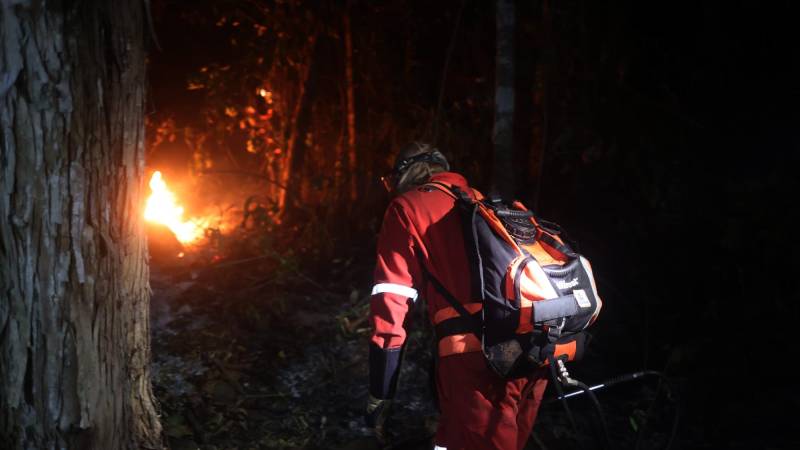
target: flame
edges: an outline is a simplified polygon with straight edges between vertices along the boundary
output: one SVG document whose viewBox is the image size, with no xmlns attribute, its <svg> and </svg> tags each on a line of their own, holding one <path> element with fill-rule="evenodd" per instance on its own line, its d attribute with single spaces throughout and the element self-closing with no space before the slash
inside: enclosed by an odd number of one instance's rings
<svg viewBox="0 0 800 450">
<path fill-rule="evenodd" d="M 204 225 L 203 221 L 197 219 L 183 220 L 183 216 L 184 208 L 177 204 L 176 197 L 168 188 L 164 180 L 160 171 L 155 171 L 149 183 L 152 193 L 147 200 L 144 215 L 145 220 L 167 226 L 175 235 L 181 243 L 186 244 L 193 242 L 201 238 L 204 233 Z"/>
</svg>

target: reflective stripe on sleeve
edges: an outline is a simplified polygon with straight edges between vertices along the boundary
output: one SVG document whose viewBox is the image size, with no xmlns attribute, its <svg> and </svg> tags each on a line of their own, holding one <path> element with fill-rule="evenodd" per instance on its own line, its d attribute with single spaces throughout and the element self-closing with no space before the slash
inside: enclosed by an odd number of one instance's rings
<svg viewBox="0 0 800 450">
<path fill-rule="evenodd" d="M 375 295 L 381 293 L 391 293 L 401 295 L 411 299 L 415 302 L 418 296 L 418 293 L 416 289 L 406 286 L 398 284 L 390 283 L 379 283 L 374 286 L 371 295 Z"/>
<path fill-rule="evenodd" d="M 434 450 L 447 450 L 447 448 L 446 447 L 442 447 L 442 446 L 435 445 L 434 448 Z"/>
</svg>

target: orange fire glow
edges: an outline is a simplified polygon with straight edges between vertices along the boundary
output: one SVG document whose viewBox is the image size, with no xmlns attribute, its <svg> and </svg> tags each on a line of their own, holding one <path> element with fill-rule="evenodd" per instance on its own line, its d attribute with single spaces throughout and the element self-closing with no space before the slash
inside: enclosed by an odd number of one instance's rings
<svg viewBox="0 0 800 450">
<path fill-rule="evenodd" d="M 183 220 L 184 208 L 178 204 L 175 195 L 168 188 L 160 171 L 155 171 L 149 183 L 152 193 L 147 200 L 144 215 L 145 220 L 167 226 L 182 244 L 188 244 L 200 239 L 204 233 L 205 221 L 200 219 Z"/>
</svg>

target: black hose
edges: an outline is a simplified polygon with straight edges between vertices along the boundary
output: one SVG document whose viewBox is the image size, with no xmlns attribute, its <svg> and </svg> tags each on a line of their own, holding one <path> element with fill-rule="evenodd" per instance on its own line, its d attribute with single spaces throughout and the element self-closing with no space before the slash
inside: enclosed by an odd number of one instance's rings
<svg viewBox="0 0 800 450">
<path fill-rule="evenodd" d="M 607 449 L 612 450 L 613 449 L 607 424 L 601 404 L 590 388 L 585 384 L 579 381 L 575 380 L 577 382 L 577 386 L 589 397 L 594 405 L 601 427 L 604 442 Z M 566 399 L 562 400 L 566 402 Z"/>
<path fill-rule="evenodd" d="M 495 213 L 498 217 L 523 218 L 528 218 L 533 216 L 533 212 L 531 211 L 514 210 L 506 209 L 494 209 Z"/>
<path fill-rule="evenodd" d="M 558 398 L 561 399 L 563 408 L 567 414 L 569 420 L 572 428 L 576 436 L 578 435 L 578 429 L 573 415 L 566 399 L 567 398 L 564 394 L 562 386 L 557 374 L 556 365 L 556 359 L 550 356 L 550 364 L 549 364 L 552 381 L 556 388 L 558 394 Z"/>
<path fill-rule="evenodd" d="M 596 410 L 601 427 L 603 441 L 607 450 L 613 449 L 603 411 L 598 399 L 587 385 L 579 381 L 572 379 L 572 381 L 576 382 L 578 387 L 591 398 Z M 560 360 L 550 355 L 550 368 L 551 376 L 558 392 L 558 397 L 561 401 L 577 437 L 578 434 L 576 423 L 567 402 L 567 395 L 564 394 L 561 384 L 562 382 L 558 375 L 556 366 Z"/>
<path fill-rule="evenodd" d="M 663 373 L 652 370 L 645 370 L 614 377 L 591 387 L 579 382 L 580 390 L 573 391 L 569 393 L 564 394 L 557 381 L 557 386 L 558 396 L 543 401 L 543 405 L 559 401 L 565 403 L 568 398 L 581 395 L 588 395 L 600 413 L 599 401 L 598 401 L 593 391 L 609 387 L 618 384 L 639 379 L 648 376 L 654 376 L 660 378 L 660 386 L 665 386 L 667 393 L 667 398 L 671 400 L 675 405 L 675 412 L 672 423 L 670 437 L 666 445 L 664 450 L 669 450 L 672 446 L 677 436 L 678 427 L 680 418 L 680 412 L 677 401 L 674 399 L 668 378 Z M 601 412 L 601 423 L 608 440 L 608 435 L 604 418 Z M 641 436 L 641 429 L 635 446 L 638 448 Z M 654 405 L 657 398 L 652 401 Z"/>
</svg>

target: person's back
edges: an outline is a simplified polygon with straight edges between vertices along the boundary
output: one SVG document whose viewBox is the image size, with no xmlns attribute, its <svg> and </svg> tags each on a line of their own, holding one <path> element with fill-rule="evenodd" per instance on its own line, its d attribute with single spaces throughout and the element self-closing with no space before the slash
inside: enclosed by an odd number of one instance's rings
<svg viewBox="0 0 800 450">
<path fill-rule="evenodd" d="M 402 151 L 395 168 L 393 188 L 400 191 L 387 208 L 378 242 L 377 259 L 371 309 L 373 332 L 370 348 L 370 402 L 367 416 L 380 436 L 390 401 L 393 396 L 406 335 L 403 326 L 409 306 L 419 297 L 426 298 L 430 318 L 434 326 L 459 314 L 441 294 L 443 287 L 470 313 L 479 313 L 482 303 L 472 297 L 472 282 L 459 214 L 454 198 L 429 183 L 440 183 L 473 195 L 464 177 L 450 171 L 444 156 L 429 146 L 416 143 Z M 527 441 L 546 382 L 543 371 L 512 381 L 503 380 L 487 368 L 478 337 L 473 332 L 449 333 L 438 340 L 436 380 L 441 417 L 435 440 L 437 448 L 458 449 L 521 449 Z"/>
</svg>

